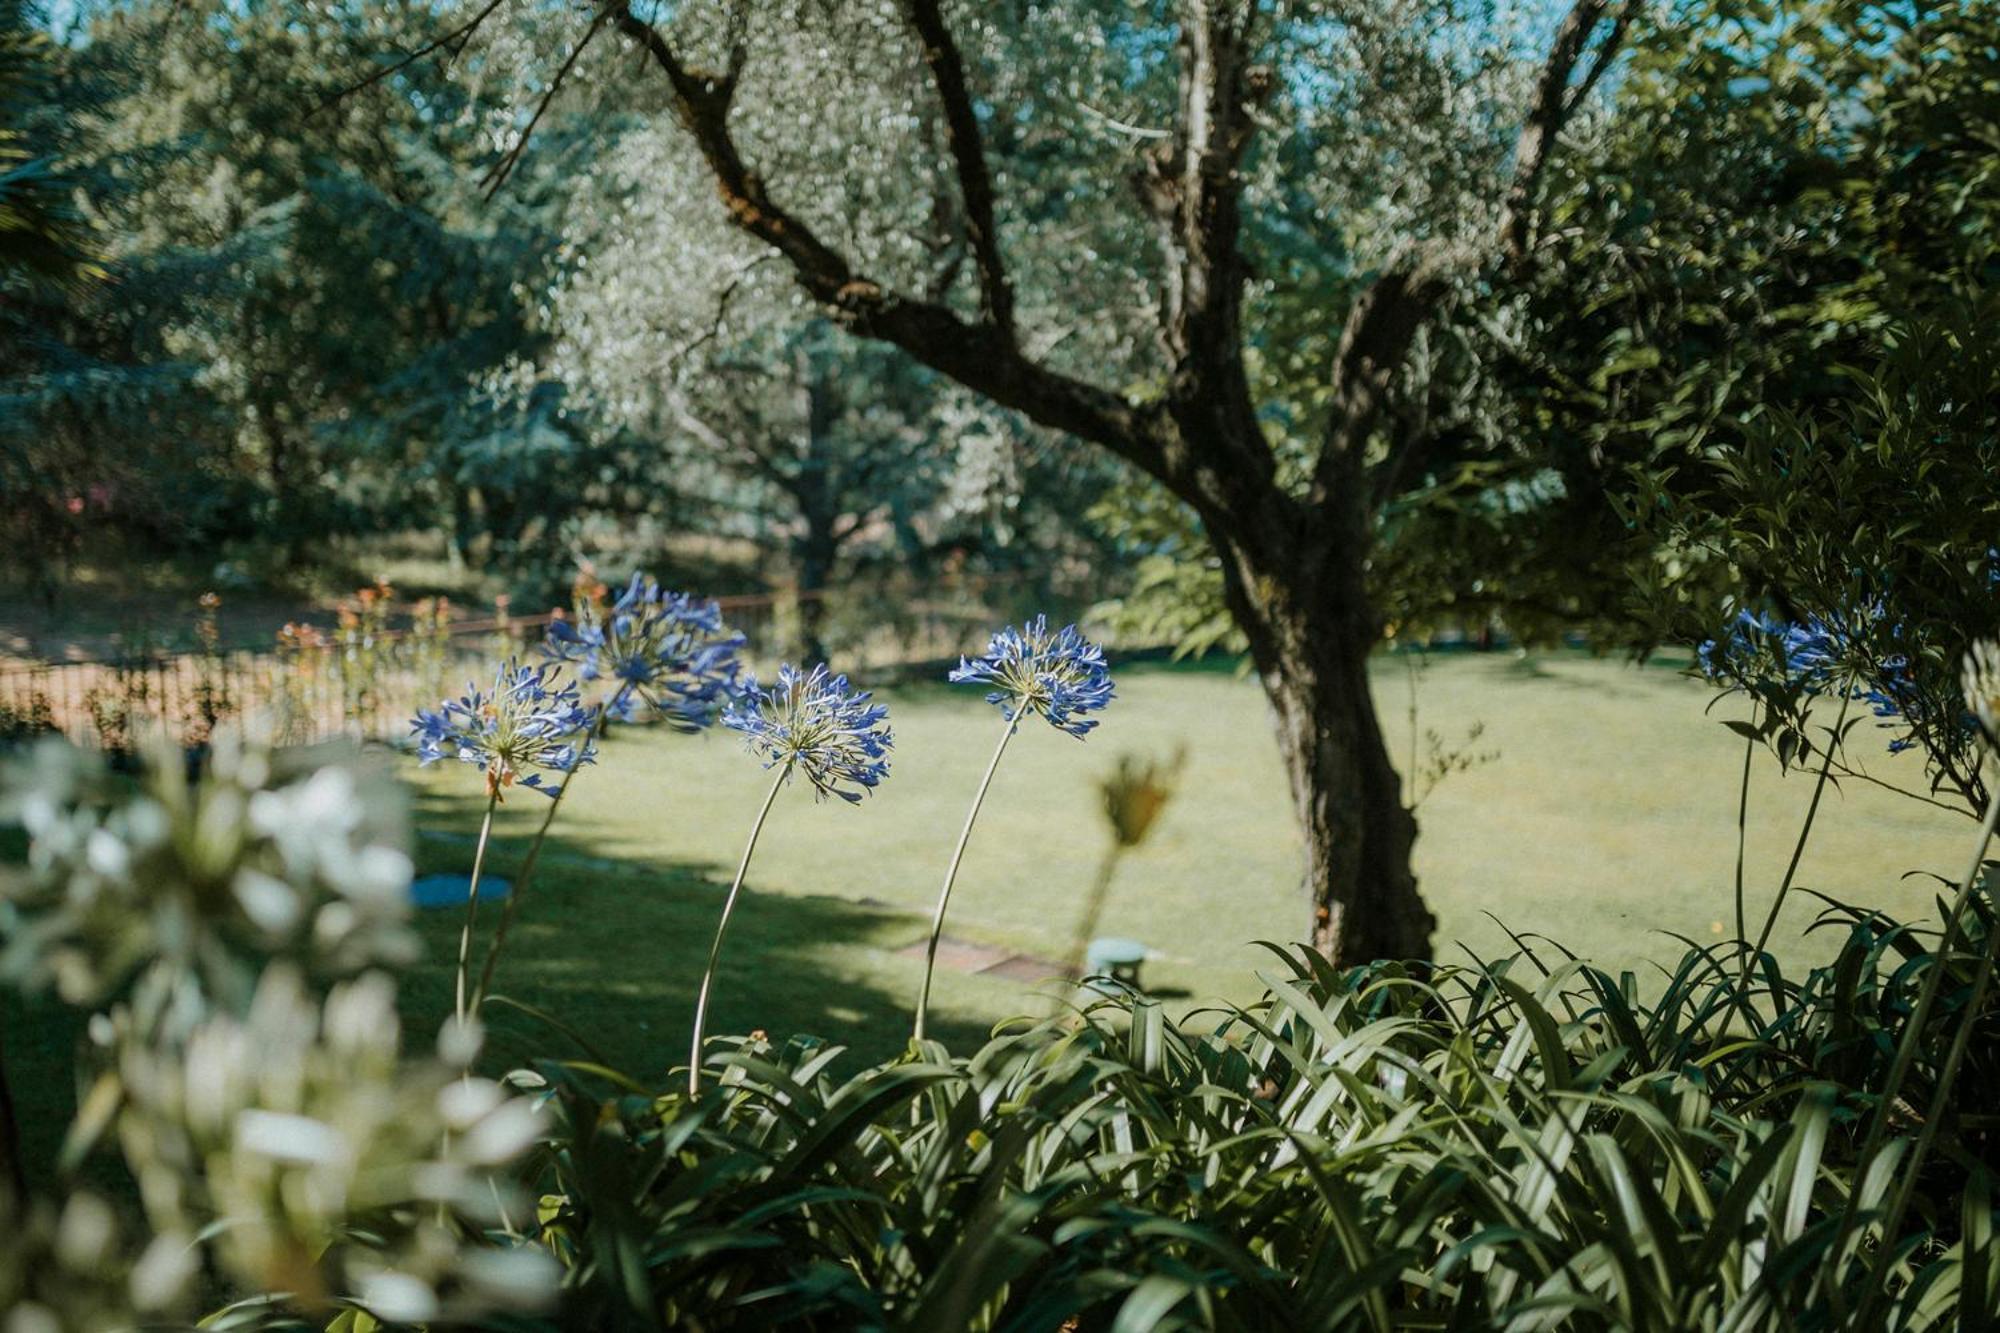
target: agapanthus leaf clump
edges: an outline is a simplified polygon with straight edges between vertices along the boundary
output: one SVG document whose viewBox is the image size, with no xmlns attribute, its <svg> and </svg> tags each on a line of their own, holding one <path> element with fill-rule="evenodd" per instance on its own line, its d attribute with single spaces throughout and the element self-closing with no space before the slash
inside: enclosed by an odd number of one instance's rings
<svg viewBox="0 0 2000 1333">
<path fill-rule="evenodd" d="M 560 618 L 550 624 L 545 651 L 555 660 L 574 664 L 582 682 L 604 681 L 610 692 L 603 704 L 609 717 L 620 722 L 636 721 L 648 710 L 667 724 L 691 732 L 712 723 L 736 689 L 743 636 L 726 628 L 718 603 L 664 590 L 652 576 L 635 573 L 624 591 L 607 611 L 592 600 L 580 600 L 574 621 Z"/>
<path fill-rule="evenodd" d="M 738 698 L 723 713 L 722 724 L 745 735 L 748 747 L 762 758 L 766 768 L 782 765 L 805 776 L 820 798 L 831 795 L 854 804 L 884 780 L 890 767 L 886 756 L 894 743 L 886 706 L 873 703 L 870 692 L 853 690 L 845 676 L 832 674 L 823 663 L 807 672 L 783 663 L 770 690 L 760 686 L 754 675 L 747 676 Z"/>
<path fill-rule="evenodd" d="M 481 768 L 489 795 L 497 798 L 511 785 L 552 796 L 557 788 L 543 777 L 543 771 L 561 774 L 594 761 L 596 751 L 588 739 L 596 720 L 596 708 L 583 706 L 577 684 L 561 679 L 558 663 L 531 665 L 511 659 L 499 668 L 491 692 L 473 687 L 465 697 L 445 701 L 437 710 L 419 710 L 411 726 L 423 764 L 451 758 Z"/>
<path fill-rule="evenodd" d="M 1027 715 L 1041 715 L 1054 727 L 1082 739 L 1098 722 L 1082 715 L 1103 709 L 1114 697 L 1113 682 L 1101 648 L 1087 641 L 1073 624 L 1051 633 L 1045 615 L 1039 615 L 1017 628 L 1009 625 L 993 634 L 985 653 L 974 659 L 961 659 L 960 666 L 947 675 L 950 683 L 985 683 L 994 686 L 985 699 L 1000 707 L 1011 722 Z"/>
</svg>

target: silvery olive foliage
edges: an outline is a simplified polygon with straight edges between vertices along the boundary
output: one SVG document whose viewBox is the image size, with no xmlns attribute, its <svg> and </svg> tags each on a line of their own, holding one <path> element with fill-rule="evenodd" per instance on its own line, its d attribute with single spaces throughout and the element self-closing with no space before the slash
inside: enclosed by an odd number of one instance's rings
<svg viewBox="0 0 2000 1333">
<path fill-rule="evenodd" d="M 507 1171 L 542 1132 L 536 1105 L 471 1072 L 479 1032 L 449 1023 L 435 1043 L 404 1041 L 392 972 L 414 958 L 404 820 L 385 775 L 351 755 L 285 754 L 224 734 L 196 777 L 180 752 L 159 747 L 135 791 L 58 741 L 19 758 L 6 769 L 0 811 L 28 834 L 27 866 L 0 881 L 0 980 L 22 991 L 48 990 L 92 1011 L 78 1072 L 82 1095 L 55 1172 L 62 1199 L 0 1196 L 0 1218 L 22 1241 L 0 1264 L 0 1308 L 13 1311 L 7 1331 L 171 1324 L 221 1293 L 255 1293 L 219 1316 L 222 1327 L 250 1327 L 353 1307 L 389 1323 L 459 1322 L 489 1311 L 535 1309 L 552 1298 L 557 1275 L 545 1254 L 509 1239 L 529 1210 Z M 92 1154 L 116 1150 L 138 1188 L 138 1218 L 73 1187 L 73 1172 Z"/>
</svg>

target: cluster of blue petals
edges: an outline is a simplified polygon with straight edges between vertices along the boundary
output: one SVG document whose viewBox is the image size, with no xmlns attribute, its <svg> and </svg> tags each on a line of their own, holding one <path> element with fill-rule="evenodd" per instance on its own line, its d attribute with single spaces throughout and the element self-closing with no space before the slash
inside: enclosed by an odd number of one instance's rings
<svg viewBox="0 0 2000 1333">
<path fill-rule="evenodd" d="M 1811 695 L 1825 691 L 1862 656 L 1855 650 L 1863 629 L 1871 630 L 1887 616 L 1883 606 L 1875 602 L 1854 615 L 1851 624 L 1810 615 L 1801 623 L 1791 623 L 1771 614 L 1740 610 L 1722 637 L 1703 642 L 1696 651 L 1700 671 L 1708 680 L 1738 689 L 1761 679 L 1773 679 Z M 1908 654 L 1894 653 L 1878 659 L 1866 680 L 1853 687 L 1851 697 L 1868 704 L 1879 725 L 1901 731 L 1886 746 L 1892 755 L 1916 747 L 1918 742 L 1909 729 L 1926 721 L 1926 702 L 1911 671 Z M 1901 639 L 1904 627 L 1897 623 L 1888 630 L 1892 638 Z"/>
<path fill-rule="evenodd" d="M 577 685 L 559 679 L 556 664 L 529 665 L 511 659 L 499 668 L 491 692 L 472 687 L 463 697 L 444 701 L 437 710 L 418 710 L 411 727 L 422 764 L 450 758 L 482 768 L 492 794 L 514 785 L 552 796 L 555 790 L 537 770 L 564 774 L 596 759 L 588 739 L 596 721 L 596 710 L 582 705 Z"/>
<path fill-rule="evenodd" d="M 873 703 L 870 692 L 853 690 L 845 675 L 833 675 L 823 663 L 807 672 L 785 663 L 768 691 L 751 674 L 722 717 L 723 725 L 744 734 L 749 748 L 763 759 L 766 769 L 782 764 L 806 777 L 820 798 L 830 795 L 855 804 L 887 776 L 893 739 L 886 706 Z"/>
<path fill-rule="evenodd" d="M 735 692 L 744 637 L 725 628 L 718 604 L 663 590 L 652 577 L 635 573 L 626 589 L 603 616 L 586 609 L 575 623 L 558 619 L 550 625 L 545 651 L 554 660 L 573 663 L 582 681 L 607 681 L 613 690 L 604 705 L 611 719 L 632 723 L 646 710 L 677 729 L 695 731 L 710 724 Z"/>
<path fill-rule="evenodd" d="M 1009 626 L 993 634 L 985 654 L 964 660 L 947 677 L 951 683 L 982 683 L 994 686 L 985 699 L 999 706 L 1009 721 L 1037 713 L 1058 729 L 1082 739 L 1098 722 L 1083 715 L 1103 709 L 1114 697 L 1113 682 L 1101 648 L 1087 641 L 1073 624 L 1051 634 L 1044 614 L 1018 627 Z"/>
</svg>

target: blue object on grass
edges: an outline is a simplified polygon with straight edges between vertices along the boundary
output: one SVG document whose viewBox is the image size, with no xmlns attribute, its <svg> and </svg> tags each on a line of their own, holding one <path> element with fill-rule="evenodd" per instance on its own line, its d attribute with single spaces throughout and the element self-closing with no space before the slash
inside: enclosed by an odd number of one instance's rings
<svg viewBox="0 0 2000 1333">
<path fill-rule="evenodd" d="M 1118 937 L 1101 937 L 1091 941 L 1087 950 L 1086 978 L 1105 977 L 1135 991 L 1140 990 L 1140 967 L 1149 955 L 1149 949 L 1142 943 L 1131 939 Z"/>
<path fill-rule="evenodd" d="M 410 890 L 413 903 L 420 908 L 462 907 L 467 900 L 470 875 L 445 873 L 422 876 L 413 881 Z M 485 875 L 480 880 L 477 897 L 482 902 L 504 899 L 511 890 L 510 881 L 500 877 Z"/>
</svg>

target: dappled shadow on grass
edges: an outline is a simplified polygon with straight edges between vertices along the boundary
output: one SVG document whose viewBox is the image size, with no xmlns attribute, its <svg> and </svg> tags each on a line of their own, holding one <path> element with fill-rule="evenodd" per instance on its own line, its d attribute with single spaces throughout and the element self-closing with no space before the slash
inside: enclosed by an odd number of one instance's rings
<svg viewBox="0 0 2000 1333">
<path fill-rule="evenodd" d="M 1515 684 L 1535 684 L 1604 697 L 1633 697 L 1658 674 L 1672 674 L 1663 670 L 1648 670 L 1645 676 L 1640 675 L 1641 665 L 1625 663 L 1629 670 L 1617 674 L 1599 671 L 1582 672 L 1560 668 L 1581 663 L 1614 660 L 1596 656 L 1581 650 L 1559 650 L 1545 653 L 1497 653 L 1485 656 L 1485 660 L 1494 663 L 1496 678 Z"/>
<path fill-rule="evenodd" d="M 509 1005 L 496 1004 L 483 1014 L 489 1034 L 484 1066 L 493 1072 L 543 1058 L 601 1059 L 647 1086 L 666 1086 L 672 1069 L 686 1065 L 696 991 L 733 867 L 674 860 L 604 856 L 593 844 L 566 836 L 558 817 L 498 968 L 494 993 L 557 1019 L 572 1036 Z M 892 1057 L 906 1046 L 920 971 L 891 952 L 925 928 L 913 915 L 831 896 L 758 893 L 754 866 L 737 905 L 715 981 L 708 1031 L 712 1037 L 764 1030 L 775 1040 L 808 1034 L 850 1048 L 835 1070 Z M 402 976 L 402 1009 L 413 1031 L 429 1035 L 450 1012 L 463 910 L 457 907 L 420 913 L 426 959 Z M 477 821 L 478 802 L 425 790 L 417 795 L 416 826 L 433 832 L 416 846 L 419 873 L 470 870 L 474 847 L 463 831 Z M 934 1012 L 930 1033 L 961 1053 L 974 1049 L 987 1035 L 984 1026 Z M 488 859 L 488 872 L 513 879 L 532 838 L 531 827 L 519 836 L 495 837 Z M 481 902 L 473 953 L 474 975 L 501 912 L 500 904 Z"/>
</svg>

